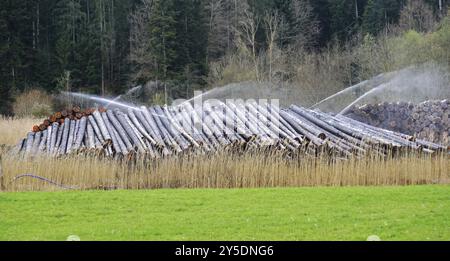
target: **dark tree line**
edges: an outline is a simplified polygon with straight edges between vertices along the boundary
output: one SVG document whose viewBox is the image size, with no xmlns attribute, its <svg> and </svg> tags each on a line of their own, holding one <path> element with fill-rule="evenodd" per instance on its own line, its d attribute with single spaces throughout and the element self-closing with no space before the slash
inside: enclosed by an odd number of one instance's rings
<svg viewBox="0 0 450 261">
<path fill-rule="evenodd" d="M 27 88 L 39 87 L 51 92 L 62 90 L 76 91 L 81 90 L 99 94 L 120 93 L 131 86 L 153 80 L 172 83 L 168 94 L 173 97 L 182 97 L 190 95 L 193 89 L 205 86 L 209 63 L 219 59 L 239 48 L 237 38 L 249 40 L 243 44 L 251 45 L 255 53 L 263 49 L 271 49 L 268 37 L 277 30 L 277 37 L 270 38 L 280 46 L 302 44 L 307 50 L 316 51 L 334 41 L 346 42 L 357 32 L 377 34 L 388 24 L 398 22 L 401 8 L 406 4 L 406 0 L 228 0 L 0 0 L 0 113 L 9 113 L 13 95 Z M 443 13 L 448 4 L 449 0 L 426 0 L 436 15 Z"/>
</svg>

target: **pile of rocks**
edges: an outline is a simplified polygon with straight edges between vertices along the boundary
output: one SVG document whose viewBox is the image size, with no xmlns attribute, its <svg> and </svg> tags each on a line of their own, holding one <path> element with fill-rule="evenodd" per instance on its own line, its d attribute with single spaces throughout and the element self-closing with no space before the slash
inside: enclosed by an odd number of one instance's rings
<svg viewBox="0 0 450 261">
<path fill-rule="evenodd" d="M 421 139 L 444 144 L 449 145 L 450 143 L 449 135 L 450 131 L 450 100 L 443 100 L 441 101 L 427 101 L 417 104 L 404 102 L 371 104 L 359 105 L 352 108 L 346 115 L 351 118 L 368 124 L 374 126 L 414 136 Z"/>
</svg>

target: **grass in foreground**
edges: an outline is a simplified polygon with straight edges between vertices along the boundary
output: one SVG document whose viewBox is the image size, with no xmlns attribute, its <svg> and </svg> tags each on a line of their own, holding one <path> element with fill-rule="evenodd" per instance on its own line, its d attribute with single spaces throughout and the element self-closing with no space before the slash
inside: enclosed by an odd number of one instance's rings
<svg viewBox="0 0 450 261">
<path fill-rule="evenodd" d="M 383 240 L 450 240 L 450 185 L 430 185 L 428 186 L 382 187 L 355 187 L 247 189 L 158 190 L 110 191 L 34 192 L 10 193 L 0 193 L 0 240 L 64 240 L 70 235 L 74 234 L 80 236 L 81 240 L 365 240 L 370 235 L 378 235 Z"/>
</svg>

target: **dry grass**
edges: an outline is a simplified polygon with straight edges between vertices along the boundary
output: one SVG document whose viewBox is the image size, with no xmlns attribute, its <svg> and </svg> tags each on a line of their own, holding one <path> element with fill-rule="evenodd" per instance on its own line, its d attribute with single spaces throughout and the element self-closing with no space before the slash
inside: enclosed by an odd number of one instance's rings
<svg viewBox="0 0 450 261">
<path fill-rule="evenodd" d="M 404 152 L 393 157 L 383 158 L 373 153 L 363 159 L 331 160 L 327 155 L 318 158 L 301 155 L 292 157 L 276 152 L 251 152 L 242 154 L 228 151 L 205 155 L 183 155 L 155 160 L 138 160 L 129 161 L 122 159 L 113 160 L 100 157 L 96 155 L 87 155 L 75 157 L 53 158 L 23 158 L 7 155 L 4 148 L 1 164 L 3 171 L 2 190 L 15 191 L 58 190 L 62 188 L 37 179 L 26 177 L 13 181 L 16 176 L 28 173 L 44 177 L 60 184 L 80 189 L 116 189 L 173 188 L 222 188 L 267 187 L 322 186 L 388 185 L 397 185 L 450 183 L 450 159 L 447 153 L 432 155 Z M 31 119 L 17 120 L 0 119 L 1 143 L 14 144 L 26 134 L 28 128 L 36 121 Z"/>
<path fill-rule="evenodd" d="M 223 188 L 268 187 L 324 186 L 389 185 L 438 184 L 448 183 L 450 179 L 450 165 L 449 156 L 442 154 L 433 156 L 421 154 L 403 154 L 390 159 L 371 157 L 330 162 L 326 157 L 310 158 L 302 156 L 292 159 L 280 154 L 250 153 L 241 155 L 230 152 L 222 152 L 217 154 L 173 157 L 151 161 L 137 160 L 133 161 L 104 159 L 88 155 L 77 157 L 55 159 L 53 158 L 19 159 L 15 157 L 3 157 L 2 163 L 4 172 L 3 189 L 9 191 L 57 190 L 61 188 L 37 179 L 27 177 L 13 181 L 14 177 L 21 174 L 30 173 L 47 178 L 57 183 L 80 189 L 136 189 L 159 188 Z"/>
<path fill-rule="evenodd" d="M 51 95 L 42 90 L 38 89 L 29 89 L 15 97 L 15 101 L 13 107 L 14 115 L 22 118 L 25 117 L 43 117 L 47 116 L 52 113 L 53 109 L 53 99 Z"/>
<path fill-rule="evenodd" d="M 2 117 L 4 118 L 0 118 L 0 146 L 3 145 L 9 146 L 16 145 L 20 139 L 24 138 L 29 131 L 31 131 L 32 126 L 43 121 L 39 119 L 29 118 L 8 118 Z"/>
</svg>

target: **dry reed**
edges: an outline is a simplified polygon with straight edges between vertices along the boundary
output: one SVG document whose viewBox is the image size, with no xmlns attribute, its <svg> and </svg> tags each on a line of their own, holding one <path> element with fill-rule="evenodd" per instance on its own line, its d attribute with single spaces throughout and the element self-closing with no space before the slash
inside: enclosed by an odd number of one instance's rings
<svg viewBox="0 0 450 261">
<path fill-rule="evenodd" d="M 0 119 L 0 145 L 4 144 L 0 149 L 1 166 L 3 170 L 3 177 L 0 177 L 1 189 L 8 191 L 45 191 L 58 190 L 62 188 L 36 178 L 24 177 L 13 181 L 18 175 L 31 174 L 43 177 L 60 184 L 78 189 L 142 189 L 165 188 L 229 188 L 262 187 L 317 186 L 394 185 L 450 183 L 450 159 L 447 153 L 431 155 L 423 153 L 407 152 L 388 157 L 382 157 L 376 153 L 370 153 L 364 158 L 353 158 L 346 160 L 336 160 L 326 154 L 319 157 L 303 155 L 292 156 L 275 151 L 241 153 L 234 151 L 225 151 L 212 154 L 198 155 L 188 154 L 153 160 L 136 159 L 130 162 L 125 159 L 109 159 L 93 154 L 55 158 L 42 157 L 34 158 L 27 158 L 8 155 L 10 145 L 14 145 L 30 130 L 26 129 L 36 123 L 35 119 L 5 119 Z"/>
<path fill-rule="evenodd" d="M 31 127 L 37 123 L 42 121 L 41 119 L 29 118 L 20 118 L 0 117 L 0 145 L 4 145 L 8 146 L 15 145 L 19 142 L 19 140 L 26 136 L 27 132 L 31 131 Z"/>
<path fill-rule="evenodd" d="M 136 159 L 132 161 L 121 159 L 114 160 L 91 155 L 60 158 L 20 158 L 13 156 L 4 156 L 1 162 L 4 170 L 3 191 L 25 191 L 58 190 L 62 188 L 44 181 L 29 177 L 13 180 L 16 176 L 27 173 L 41 176 L 60 184 L 82 190 L 89 189 L 143 189 L 166 188 L 232 188 L 322 186 L 357 186 L 402 185 L 450 183 L 450 163 L 448 154 L 444 153 L 431 156 L 421 153 L 404 153 L 386 158 L 374 154 L 360 159 L 354 158 L 347 160 L 334 160 L 327 156 L 313 157 L 305 156 L 291 157 L 278 153 L 251 152 L 242 154 L 234 152 L 222 152 L 208 155 L 184 155 L 154 160 Z"/>
</svg>

